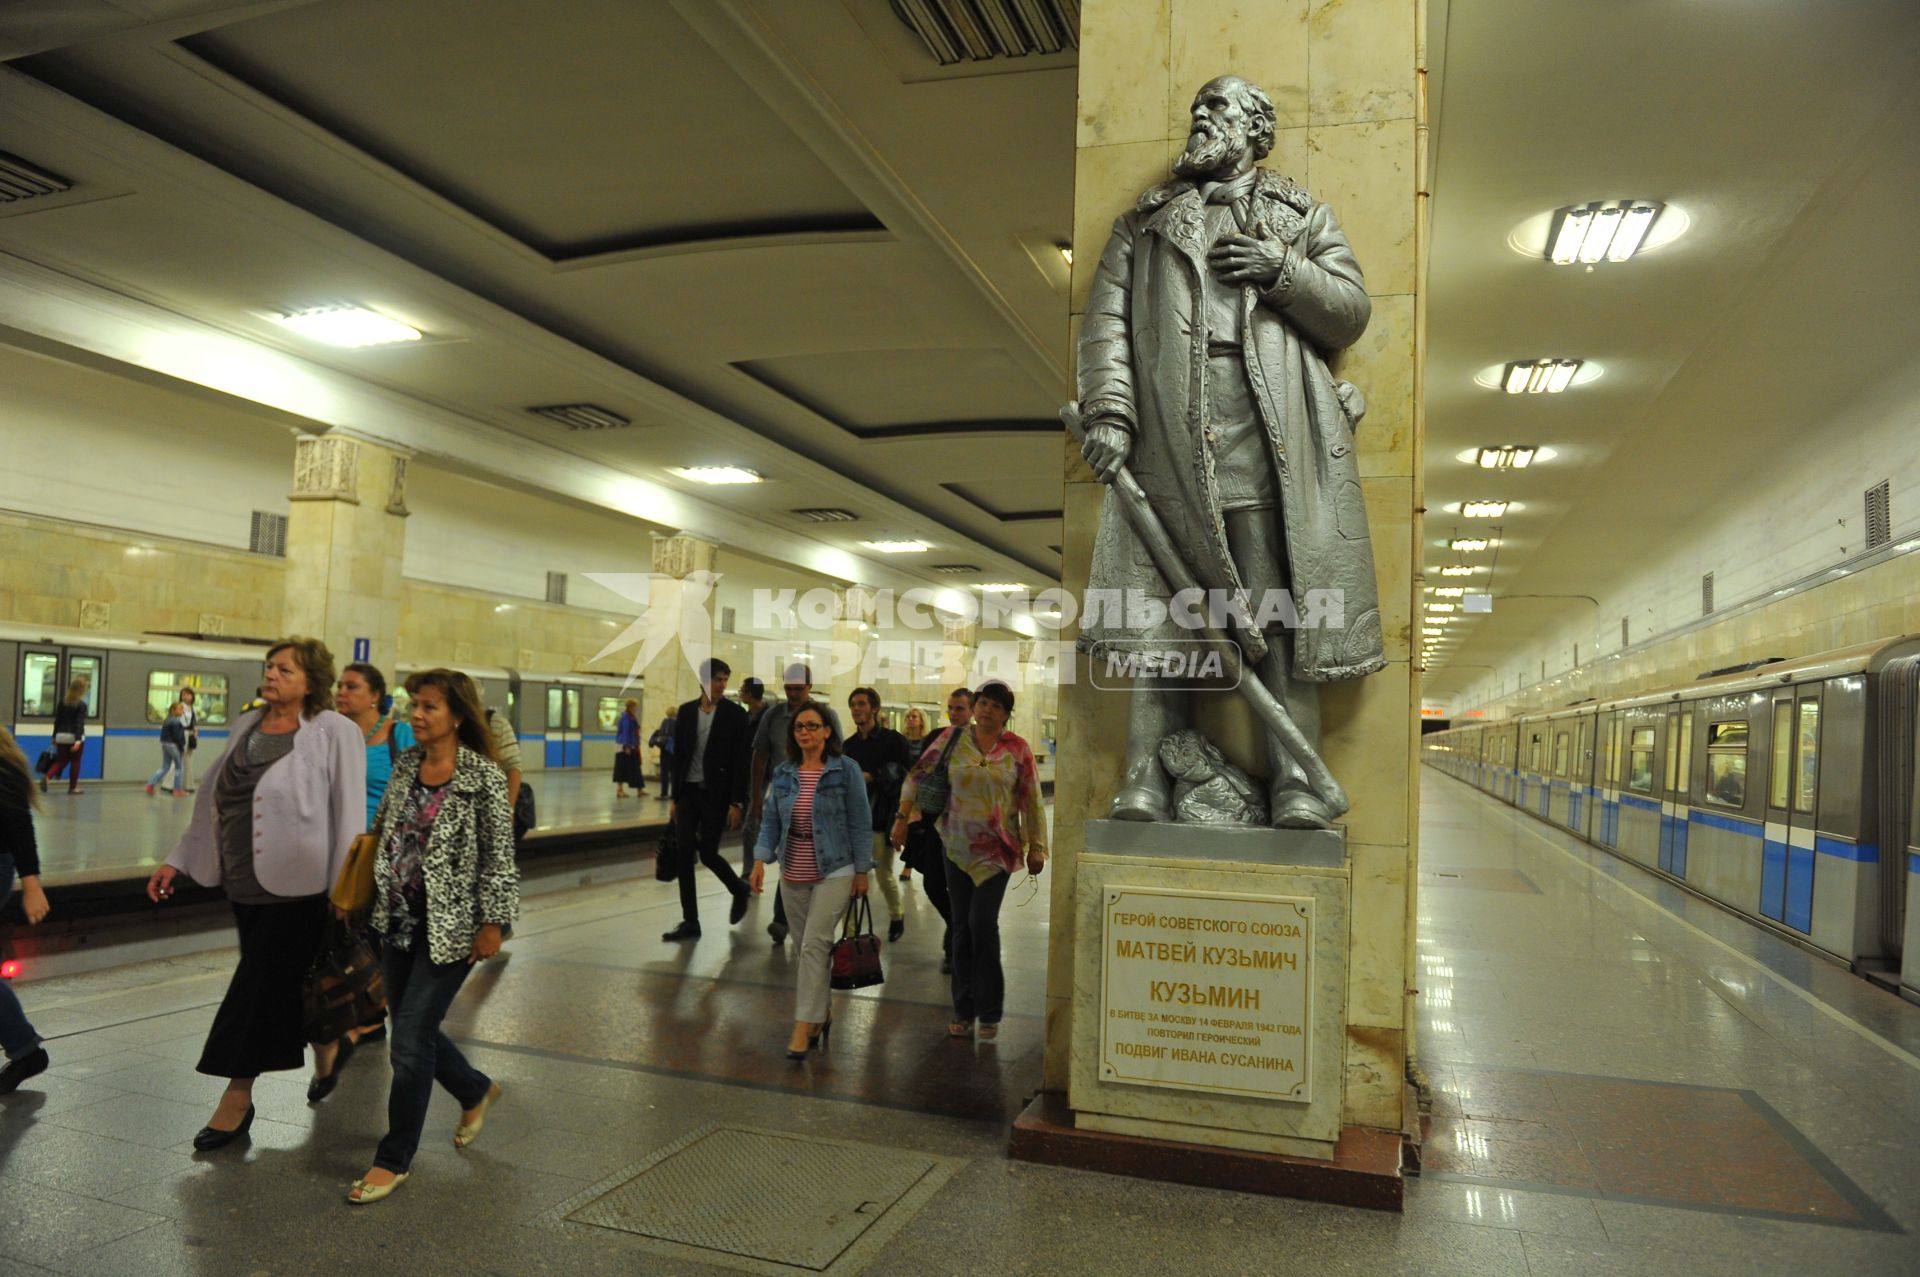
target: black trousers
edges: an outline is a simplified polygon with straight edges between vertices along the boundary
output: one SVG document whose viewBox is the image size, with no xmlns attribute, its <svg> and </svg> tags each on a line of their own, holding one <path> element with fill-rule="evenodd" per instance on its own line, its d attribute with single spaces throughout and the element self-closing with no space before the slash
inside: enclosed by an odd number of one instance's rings
<svg viewBox="0 0 1920 1277">
<path fill-rule="evenodd" d="M 734 896 L 747 890 L 740 877 L 719 853 L 719 844 L 725 830 L 729 799 L 726 791 L 700 783 L 683 784 L 675 796 L 676 814 L 675 834 L 681 859 L 679 886 L 684 921 L 698 925 L 695 873 L 699 864 L 705 864 Z"/>
<path fill-rule="evenodd" d="M 983 883 L 976 884 L 970 875 L 950 860 L 944 865 L 952 911 L 951 956 L 952 960 L 951 991 L 956 1020 L 978 1020 L 983 1024 L 998 1024 L 1003 1016 L 1004 980 L 1000 948 L 999 914 L 1011 876 L 1005 872 L 995 872 Z"/>
<path fill-rule="evenodd" d="M 325 895 L 273 904 L 233 904 L 239 937 L 240 959 L 209 1032 L 197 1069 L 201 1073 L 224 1078 L 250 1078 L 266 1072 L 298 1069 L 304 1065 L 306 1041 L 302 1032 L 305 979 L 324 938 L 328 912 Z"/>
</svg>

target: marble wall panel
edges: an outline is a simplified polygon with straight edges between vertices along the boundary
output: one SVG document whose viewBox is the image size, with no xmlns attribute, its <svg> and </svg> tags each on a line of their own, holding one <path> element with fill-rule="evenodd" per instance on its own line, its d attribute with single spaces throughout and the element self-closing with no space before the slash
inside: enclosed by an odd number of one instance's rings
<svg viewBox="0 0 1920 1277">
<path fill-rule="evenodd" d="M 1415 129 L 1411 118 L 1314 127 L 1309 130 L 1307 184 L 1315 197 L 1331 205 L 1361 265 L 1370 295 L 1412 294 L 1416 291 L 1414 212 Z"/>
<path fill-rule="evenodd" d="M 1414 465 L 1413 362 L 1411 358 L 1415 298 L 1405 295 L 1372 296 L 1372 316 L 1366 333 L 1332 364 L 1337 373 L 1355 384 L 1365 397 L 1367 410 L 1356 433 L 1356 449 L 1363 477 L 1412 478 Z"/>
<path fill-rule="evenodd" d="M 1347 1016 L 1349 1024 L 1400 1029 L 1404 1024 L 1406 1004 L 1405 941 L 1403 930 L 1389 924 L 1407 916 L 1408 884 L 1411 872 L 1408 846 L 1379 846 L 1349 843 L 1354 918 L 1368 923 L 1354 928 L 1350 947 Z"/>
<path fill-rule="evenodd" d="M 1115 220 L 1134 207 L 1143 192 L 1168 178 L 1168 143 L 1158 137 L 1145 141 L 1086 147 L 1076 153 L 1075 191 L 1074 252 L 1070 306 L 1074 315 L 1083 314 L 1093 274 L 1109 241 Z"/>
<path fill-rule="evenodd" d="M 1082 148 L 1165 140 L 1167 129 L 1169 20 L 1173 0 L 1082 0 L 1076 145 Z"/>
<path fill-rule="evenodd" d="M 1307 125 L 1309 118 L 1308 69 L 1308 0 L 1175 0 L 1171 12 L 1167 137 L 1184 140 L 1189 130 L 1191 100 L 1201 85 L 1221 74 L 1237 74 L 1263 88 L 1273 100 L 1279 130 Z"/>
<path fill-rule="evenodd" d="M 1322 697 L 1323 738 L 1322 752 L 1328 767 L 1348 791 L 1353 807 L 1343 820 L 1350 843 L 1406 847 L 1412 814 L 1411 791 L 1412 778 L 1407 759 L 1413 720 L 1410 664 L 1400 660 L 1361 680 L 1326 685 Z M 1364 925 L 1375 925 L 1370 916 Z"/>
<path fill-rule="evenodd" d="M 1415 115 L 1414 78 L 1417 8 L 1413 0 L 1313 0 L 1309 25 L 1312 90 L 1310 104 L 1311 124 L 1318 125 L 1411 118 Z"/>
</svg>

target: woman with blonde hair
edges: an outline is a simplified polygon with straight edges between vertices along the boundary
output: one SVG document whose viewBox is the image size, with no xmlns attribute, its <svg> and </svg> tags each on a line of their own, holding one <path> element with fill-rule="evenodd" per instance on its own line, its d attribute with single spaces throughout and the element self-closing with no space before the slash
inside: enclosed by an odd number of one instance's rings
<svg viewBox="0 0 1920 1277">
<path fill-rule="evenodd" d="M 386 1198 L 410 1175 L 436 1080 L 452 1094 L 463 1110 L 452 1140 L 457 1149 L 473 1143 L 502 1088 L 468 1062 L 439 1026 L 473 966 L 498 954 L 505 929 L 517 917 L 518 887 L 506 777 L 494 760 L 493 739 L 483 704 L 470 677 L 455 670 L 434 669 L 417 672 L 406 681 L 415 746 L 400 754 L 374 823 L 380 849 L 375 860 L 372 929 L 382 937 L 381 963 L 391 1020 L 389 1049 L 393 1072 L 388 1105 L 388 1131 L 376 1150 L 373 1167 L 349 1188 L 348 1203 L 367 1204 Z"/>
<path fill-rule="evenodd" d="M 85 677 L 74 677 L 61 703 L 56 707 L 52 741 L 55 757 L 39 784 L 42 793 L 47 792 L 49 779 L 57 778 L 64 769 L 68 770 L 69 794 L 80 793 L 79 781 L 85 746 L 86 721 L 89 713 L 88 698 L 90 680 Z"/>
<path fill-rule="evenodd" d="M 258 1073 L 302 1068 L 304 1062 L 303 995 L 306 974 L 323 941 L 328 915 L 326 894 L 334 885 L 353 839 L 366 826 L 364 736 L 355 724 L 333 710 L 334 657 L 318 638 L 289 637 L 269 648 L 261 691 L 262 707 L 242 714 L 233 725 L 229 743 L 199 789 L 188 828 L 148 885 L 149 898 L 164 903 L 182 871 L 202 885 L 223 887 L 235 911 L 240 958 L 196 1069 L 229 1082 L 213 1116 L 192 1141 L 201 1152 L 222 1147 L 246 1132 L 253 1120 L 252 1087 Z"/>
<path fill-rule="evenodd" d="M 39 880 L 40 869 L 32 814 L 39 804 L 33 787 L 29 765 L 16 740 L 4 727 L 0 727 L 0 902 L 10 896 L 13 879 L 18 874 L 23 896 L 22 905 L 28 924 L 37 924 L 49 914 L 49 905 Z M 25 1080 L 47 1070 L 50 1057 L 8 983 L 0 980 L 0 1047 L 8 1061 L 0 1071 L 0 1094 L 11 1093 Z"/>
</svg>

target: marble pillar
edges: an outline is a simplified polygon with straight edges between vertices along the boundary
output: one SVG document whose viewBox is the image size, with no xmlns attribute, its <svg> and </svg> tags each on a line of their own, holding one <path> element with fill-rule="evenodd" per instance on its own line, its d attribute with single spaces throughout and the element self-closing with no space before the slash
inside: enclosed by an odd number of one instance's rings
<svg viewBox="0 0 1920 1277">
<path fill-rule="evenodd" d="M 286 538 L 287 569 L 282 632 L 320 637 L 333 652 L 337 668 L 355 659 L 356 640 L 366 640 L 366 659 L 392 677 L 398 657 L 398 637 L 403 598 L 402 571 L 405 540 L 407 455 L 389 448 L 337 432 L 298 440 Z"/>
<path fill-rule="evenodd" d="M 1373 307 L 1369 330 L 1333 367 L 1362 388 L 1369 406 L 1356 441 L 1379 581 L 1387 668 L 1361 681 L 1327 685 L 1323 694 L 1324 757 L 1351 793 L 1343 867 L 1310 873 L 1331 917 L 1343 919 L 1344 951 L 1318 965 L 1340 967 L 1334 1076 L 1316 1076 L 1316 1111 L 1322 1086 L 1332 1086 L 1340 1125 L 1396 1130 L 1402 1127 L 1409 1026 L 1418 680 L 1410 624 L 1420 583 L 1418 355 L 1422 249 L 1422 7 L 1417 0 L 1086 0 L 1079 63 L 1072 309 L 1067 348 L 1076 340 L 1091 276 L 1114 219 L 1167 173 L 1187 134 L 1192 93 L 1216 74 L 1238 74 L 1264 86 L 1278 108 L 1277 142 L 1264 166 L 1292 176 L 1336 211 L 1363 268 Z M 1087 1088 L 1088 992 L 1084 982 L 1089 900 L 1114 873 L 1106 855 L 1086 853 L 1087 821 L 1104 816 L 1120 778 L 1127 698 L 1092 689 L 1082 655 L 1061 688 L 1047 1015 L 1046 1086 L 1052 1093 Z M 1103 489 L 1070 440 L 1065 448 L 1065 588 L 1084 590 Z M 1205 713 L 1200 724 L 1241 764 L 1263 769 L 1250 714 L 1230 700 Z M 1274 1125 L 1262 1149 L 1307 1151 Z M 1204 1133 L 1170 1131 L 1167 1138 L 1207 1143 Z M 1244 867 L 1223 863 L 1208 872 L 1231 877 Z M 1133 1120 L 1114 1128 L 1141 1135 L 1149 1129 Z M 1316 1120 L 1313 1139 L 1324 1140 L 1329 1128 Z M 1084 975 L 1076 1001 L 1076 965 Z"/>
<path fill-rule="evenodd" d="M 697 664 L 712 653 L 714 598 L 710 583 L 716 578 L 717 544 L 681 533 L 653 538 L 651 550 L 651 581 L 648 600 L 649 634 L 655 617 L 669 621 L 674 635 L 659 648 L 644 667 L 640 717 L 643 744 L 666 715 L 674 713 L 679 705 L 702 694 Z M 643 755 L 651 762 L 651 751 L 643 748 Z"/>
</svg>

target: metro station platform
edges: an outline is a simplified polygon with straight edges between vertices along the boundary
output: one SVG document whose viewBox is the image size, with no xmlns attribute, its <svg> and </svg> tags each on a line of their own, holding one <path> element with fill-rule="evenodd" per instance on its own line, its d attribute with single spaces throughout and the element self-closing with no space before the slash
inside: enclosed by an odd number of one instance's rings
<svg viewBox="0 0 1920 1277">
<path fill-rule="evenodd" d="M 831 1047 L 799 1066 L 783 1058 L 793 950 L 767 943 L 767 900 L 729 931 L 716 888 L 703 894 L 703 939 L 669 948 L 657 937 L 679 914 L 672 887 L 639 879 L 531 896 L 507 961 L 482 968 L 456 1001 L 447 1029 L 506 1090 L 472 1149 L 452 1150 L 453 1106 L 437 1093 L 414 1177 L 388 1201 L 362 1209 L 341 1201 L 383 1131 L 388 1066 L 377 1047 L 357 1055 L 332 1098 L 309 1108 L 297 1073 L 262 1079 L 251 1142 L 197 1157 L 188 1146 L 220 1087 L 191 1069 L 234 957 L 227 948 L 16 986 L 55 1060 L 53 1070 L 0 1103 L 0 1273 L 242 1273 L 370 1264 L 429 1272 L 1102 1273 L 1176 1261 L 1181 1272 L 1529 1275 L 1912 1273 L 1920 1261 L 1920 1010 L 1597 851 L 1561 839 L 1446 777 L 1425 773 L 1419 926 L 1420 1056 L 1434 1099 L 1420 1177 L 1409 1183 L 1403 1216 L 1009 1162 L 1008 1123 L 1040 1080 L 1048 887 L 1013 884 L 1003 915 L 1010 1012 L 998 1044 L 949 1040 L 934 915 L 917 888 L 907 896 L 908 935 L 887 950 L 888 982 L 840 999 Z M 859 1195 L 837 1234 L 788 1222 L 815 1214 L 822 1183 Z"/>
</svg>

